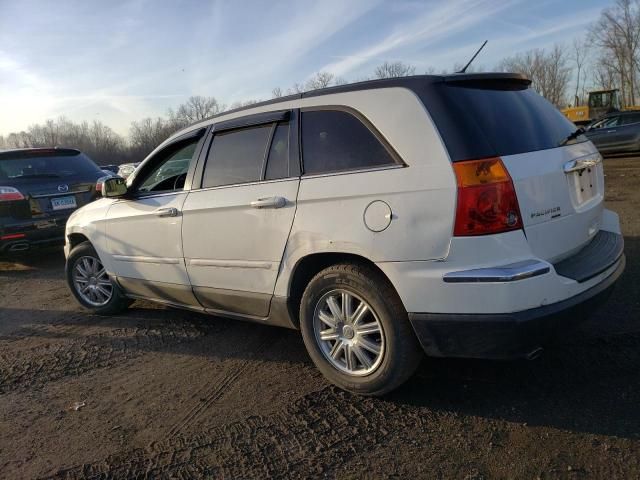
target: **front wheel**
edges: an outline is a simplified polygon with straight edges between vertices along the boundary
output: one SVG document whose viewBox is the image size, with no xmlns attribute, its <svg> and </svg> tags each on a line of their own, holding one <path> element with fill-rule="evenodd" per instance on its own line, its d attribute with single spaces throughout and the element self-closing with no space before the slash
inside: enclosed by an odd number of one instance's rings
<svg viewBox="0 0 640 480">
<path fill-rule="evenodd" d="M 94 247 L 88 242 L 84 242 L 73 248 L 67 259 L 65 270 L 68 286 L 80 304 L 95 313 L 106 315 L 119 313 L 124 310 L 130 305 L 131 301 L 124 296 L 117 285 L 109 277 Z"/>
<path fill-rule="evenodd" d="M 412 375 L 420 362 L 422 351 L 407 318 L 407 314 L 397 294 L 386 278 L 372 267 L 356 264 L 338 264 L 323 270 L 312 279 L 303 294 L 300 311 L 301 329 L 305 345 L 314 363 L 331 382 L 348 391 L 368 395 L 381 395 L 398 387 Z"/>
</svg>

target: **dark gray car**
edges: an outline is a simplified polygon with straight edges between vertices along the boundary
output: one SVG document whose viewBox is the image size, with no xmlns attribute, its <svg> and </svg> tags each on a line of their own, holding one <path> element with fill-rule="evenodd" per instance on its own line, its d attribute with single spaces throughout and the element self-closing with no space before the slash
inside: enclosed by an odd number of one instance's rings
<svg viewBox="0 0 640 480">
<path fill-rule="evenodd" d="M 590 125 L 585 134 L 595 145 L 602 154 L 633 152 L 640 151 L 640 111 L 632 111 L 628 112 L 616 112 L 608 114 Z"/>
</svg>

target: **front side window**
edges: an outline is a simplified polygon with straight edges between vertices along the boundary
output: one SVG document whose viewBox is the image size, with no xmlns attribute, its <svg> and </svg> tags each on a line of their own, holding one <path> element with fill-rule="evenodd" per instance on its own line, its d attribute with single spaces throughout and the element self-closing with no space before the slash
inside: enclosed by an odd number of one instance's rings
<svg viewBox="0 0 640 480">
<path fill-rule="evenodd" d="M 370 129 L 366 126 L 356 117 L 348 112 L 328 110 L 302 112 L 302 145 L 304 172 L 306 175 L 366 168 L 389 165 L 396 163 L 391 155 Z"/>
<path fill-rule="evenodd" d="M 187 142 L 175 146 L 171 146 L 166 150 L 158 154 L 163 158 L 157 162 L 149 172 L 145 173 L 139 184 L 137 191 L 144 194 L 155 192 L 162 192 L 179 190 L 183 190 L 190 163 L 194 155 L 199 138 L 195 138 Z"/>
</svg>

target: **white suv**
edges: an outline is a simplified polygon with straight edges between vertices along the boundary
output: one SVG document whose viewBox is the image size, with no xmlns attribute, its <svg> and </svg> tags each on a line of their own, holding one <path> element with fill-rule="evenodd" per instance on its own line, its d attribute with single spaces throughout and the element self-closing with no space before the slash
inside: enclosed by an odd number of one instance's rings
<svg viewBox="0 0 640 480">
<path fill-rule="evenodd" d="M 516 74 L 467 74 L 446 76 L 421 76 L 365 82 L 300 94 L 225 113 L 182 130 L 158 146 L 127 181 L 114 177 L 101 182 L 103 198 L 76 211 L 66 226 L 67 281 L 78 302 L 96 313 L 113 314 L 127 307 L 132 299 L 143 298 L 182 308 L 299 329 L 312 360 L 329 380 L 352 392 L 377 395 L 390 391 L 412 375 L 424 351 L 429 355 L 486 358 L 532 357 L 562 328 L 584 317 L 584 308 L 603 298 L 624 269 L 623 239 L 616 214 L 603 208 L 603 170 L 600 153 L 553 106 L 529 88 L 529 80 Z"/>
</svg>

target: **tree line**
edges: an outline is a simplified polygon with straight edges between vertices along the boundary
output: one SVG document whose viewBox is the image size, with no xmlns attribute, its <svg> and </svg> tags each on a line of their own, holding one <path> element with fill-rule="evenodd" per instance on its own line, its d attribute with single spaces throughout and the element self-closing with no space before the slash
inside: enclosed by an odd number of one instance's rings
<svg viewBox="0 0 640 480">
<path fill-rule="evenodd" d="M 523 73 L 532 80 L 532 87 L 559 108 L 586 103 L 588 90 L 619 88 L 622 106 L 634 106 L 640 97 L 640 0 L 615 0 L 612 6 L 603 10 L 598 18 L 581 37 L 574 39 L 571 45 L 557 44 L 548 49 L 534 49 L 505 58 L 492 70 Z M 141 160 L 160 143 L 174 132 L 188 125 L 225 111 L 257 103 L 255 99 L 234 103 L 228 106 L 212 96 L 193 96 L 175 109 L 169 109 L 164 117 L 146 118 L 131 123 L 126 139 L 100 121 L 75 123 L 64 117 L 33 125 L 22 131 L 0 136 L 0 148 L 14 148 L 56 146 L 76 147 L 94 159 L 98 164 L 119 163 Z M 303 83 L 296 83 L 284 91 L 280 86 L 271 90 L 272 98 L 348 83 L 346 79 L 322 70 Z M 353 81 L 409 76 L 418 73 L 450 73 L 445 70 L 438 72 L 431 67 L 422 72 L 416 72 L 416 67 L 407 63 L 386 61 L 374 69 L 371 76 Z M 484 67 L 473 65 L 467 71 L 483 71 Z M 461 69 L 461 65 L 454 65 L 453 72 Z M 571 81 L 576 87 L 569 92 Z"/>
</svg>

